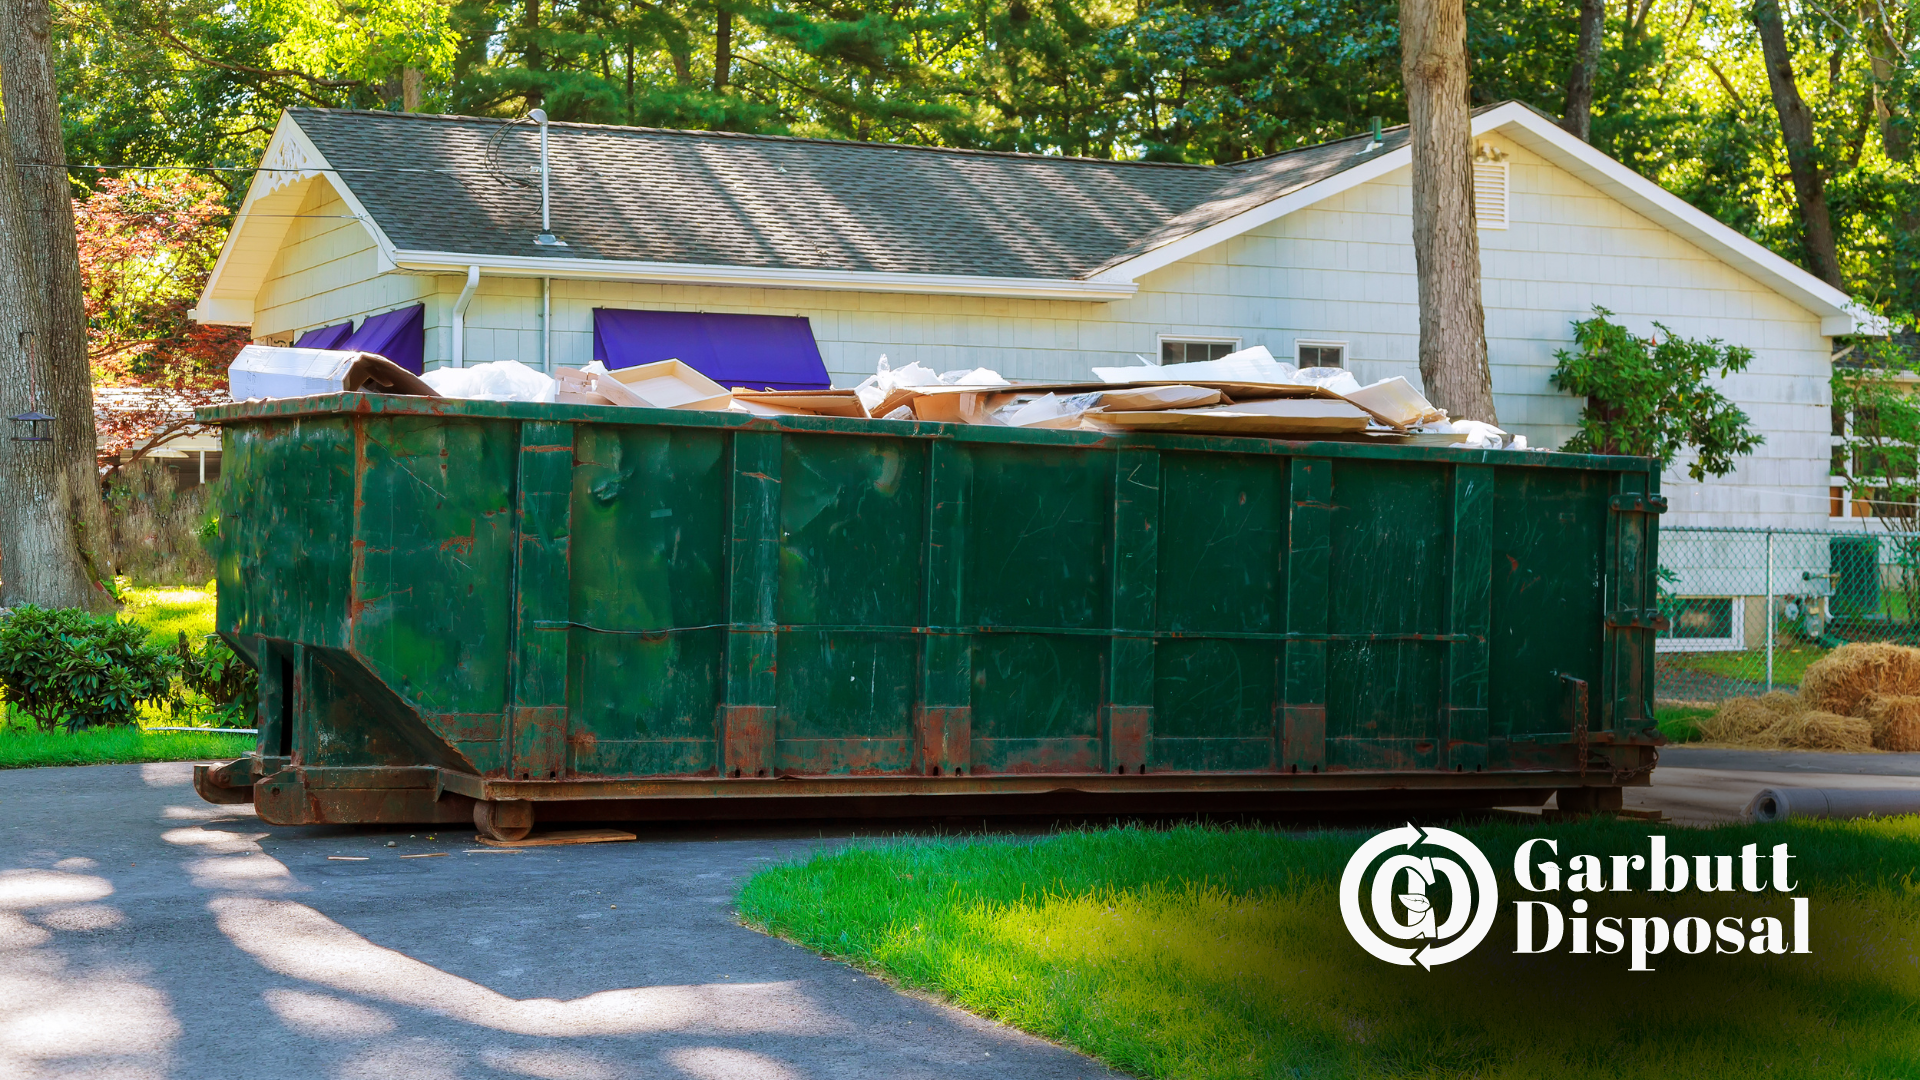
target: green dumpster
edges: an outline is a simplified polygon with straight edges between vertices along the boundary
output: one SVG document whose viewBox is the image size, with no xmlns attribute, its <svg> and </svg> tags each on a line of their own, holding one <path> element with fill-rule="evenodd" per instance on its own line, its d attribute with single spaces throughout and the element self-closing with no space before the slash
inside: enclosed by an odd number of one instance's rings
<svg viewBox="0 0 1920 1080">
<path fill-rule="evenodd" d="M 1620 785 L 1646 782 L 1658 738 L 1651 712 L 1658 472 L 1645 459 L 1248 438 L 1148 435 L 344 394 L 226 406 L 201 414 L 224 426 L 218 629 L 262 673 L 258 750 L 195 778 L 212 801 L 252 801 L 269 823 L 476 821 L 484 832 L 511 839 L 539 820 L 1071 810 L 1517 805 L 1560 793 L 1562 807 L 1618 805 Z"/>
</svg>

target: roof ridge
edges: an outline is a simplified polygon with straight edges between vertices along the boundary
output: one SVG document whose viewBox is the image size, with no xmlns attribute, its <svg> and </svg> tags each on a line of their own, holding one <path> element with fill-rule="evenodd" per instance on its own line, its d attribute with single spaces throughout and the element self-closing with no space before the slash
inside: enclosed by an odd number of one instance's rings
<svg viewBox="0 0 1920 1080">
<path fill-rule="evenodd" d="M 937 146 L 700 129 L 682 129 L 556 121 L 550 121 L 550 126 L 587 130 L 823 145 L 914 151 L 1061 162 L 1080 162 L 1102 165 L 1197 171 L 1209 171 L 1243 164 L 1207 165 L 1178 162 L 1161 162 L 1032 152 Z M 500 118 L 457 114 L 398 113 L 383 110 L 339 109 L 299 106 L 286 109 L 289 114 L 362 115 L 396 120 L 474 123 L 511 123 Z"/>
</svg>

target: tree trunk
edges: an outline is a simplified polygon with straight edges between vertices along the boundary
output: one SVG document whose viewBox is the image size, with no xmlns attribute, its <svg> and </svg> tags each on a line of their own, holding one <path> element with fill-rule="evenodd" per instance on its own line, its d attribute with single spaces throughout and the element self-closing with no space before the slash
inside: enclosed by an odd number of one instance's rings
<svg viewBox="0 0 1920 1080">
<path fill-rule="evenodd" d="M 525 0 L 524 13 L 524 22 L 526 37 L 523 52 L 523 61 L 529 73 L 537 75 L 544 72 L 544 53 L 540 43 L 541 29 L 541 0 Z M 528 90 L 525 95 L 526 108 L 530 110 L 542 107 L 544 102 L 544 92 L 537 86 Z"/>
<path fill-rule="evenodd" d="M 1474 214 L 1463 0 L 1400 0 L 1402 70 L 1408 98 L 1412 169 L 1412 218 L 1420 313 L 1419 365 L 1428 398 L 1455 418 L 1497 423 L 1485 344 L 1477 228 Z"/>
<path fill-rule="evenodd" d="M 416 67 L 406 66 L 402 73 L 402 105 L 404 112 L 417 113 L 421 111 L 423 103 L 423 72 Z"/>
<path fill-rule="evenodd" d="M 1581 0 L 1575 59 L 1568 78 L 1562 127 L 1583 141 L 1590 141 L 1590 127 L 1595 81 L 1604 35 L 1605 0 Z"/>
<path fill-rule="evenodd" d="M 99 593 L 78 556 L 67 469 L 63 469 L 57 441 L 25 441 L 30 426 L 8 419 L 0 443 L 0 606 L 95 607 Z M 52 413 L 46 390 L 53 375 L 46 359 L 42 278 L 33 265 L 11 140 L 0 136 L 0 329 L 0 415 L 8 418 L 32 412 Z"/>
<path fill-rule="evenodd" d="M 105 516 L 98 489 L 96 444 L 84 298 L 50 42 L 47 0 L 4 0 L 10 28 L 0 43 L 0 97 L 4 98 L 9 161 L 7 168 L 12 232 L 0 260 L 22 259 L 14 272 L 26 276 L 21 301 L 35 309 L 33 321 L 6 317 L 0 326 L 15 332 L 10 349 L 31 348 L 33 365 L 31 405 L 6 409 L 6 417 L 34 409 L 54 415 L 51 443 L 8 442 L 16 461 L 9 471 L 31 486 L 34 512 L 57 520 L 37 524 L 13 523 L 3 536 L 20 536 L 27 546 L 6 554 L 7 594 L 21 597 L 12 584 L 17 577 L 34 603 L 112 609 L 113 599 L 100 586 L 89 548 L 105 540 Z M 60 563 L 28 572 L 22 558 Z M 32 338 L 18 339 L 20 331 L 32 331 Z M 42 468 L 52 473 L 34 481 Z M 21 357 L 20 377 L 28 371 Z"/>
<path fill-rule="evenodd" d="M 713 87 L 716 93 L 724 92 L 728 86 L 732 56 L 731 29 L 732 12 L 724 7 L 717 10 L 717 18 L 715 38 Z"/>
<path fill-rule="evenodd" d="M 1819 166 L 1812 117 L 1797 87 L 1778 0 L 1755 0 L 1751 16 L 1760 38 L 1773 101 L 1781 124 L 1789 171 L 1800 214 L 1809 270 L 1836 288 L 1842 287 L 1835 240 L 1824 190 L 1825 175 Z"/>
</svg>

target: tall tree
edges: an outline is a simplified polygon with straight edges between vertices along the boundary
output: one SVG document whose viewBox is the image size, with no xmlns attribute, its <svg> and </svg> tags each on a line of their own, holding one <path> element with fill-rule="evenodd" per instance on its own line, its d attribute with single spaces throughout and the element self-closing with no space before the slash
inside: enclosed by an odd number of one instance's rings
<svg viewBox="0 0 1920 1080">
<path fill-rule="evenodd" d="M 1497 423 L 1485 342 L 1479 253 L 1471 168 L 1471 136 L 1465 44 L 1466 24 L 1462 0 L 1399 0 L 1403 79 L 1407 94 L 1412 162 L 1412 218 L 1420 318 L 1419 366 L 1428 398 L 1455 417 Z"/>
<path fill-rule="evenodd" d="M 45 310 L 21 200 L 11 139 L 0 133 L 0 329 L 0 418 L 6 431 L 0 434 L 0 608 L 30 603 L 50 607 L 92 607 L 98 592 L 78 557 L 68 477 L 55 441 L 33 441 L 35 426 L 9 418 L 50 411 L 46 388 L 53 377 L 45 353 Z"/>
<path fill-rule="evenodd" d="M 91 378 L 87 349 L 87 325 L 51 47 L 51 30 L 47 0 L 5 0 L 8 30 L 0 39 L 0 85 L 12 162 L 8 169 L 19 241 L 0 258 L 24 251 L 35 285 L 27 296 L 40 309 L 37 321 L 5 323 L 22 329 L 42 377 L 33 379 L 45 411 L 53 414 L 52 443 L 20 443 L 30 461 L 49 455 L 57 501 L 38 503 L 36 512 L 58 516 L 67 534 L 62 544 L 34 552 L 31 558 L 59 560 L 65 566 L 48 571 L 47 601 L 58 599 L 62 606 L 113 607 L 112 597 L 99 587 L 83 587 L 76 595 L 68 586 L 91 581 L 89 543 L 104 536 L 104 519 L 95 472 L 95 440 Z"/>
<path fill-rule="evenodd" d="M 1778 0 L 1755 0 L 1750 14 L 1760 39 L 1768 81 L 1786 152 L 1789 173 L 1801 219 L 1801 229 L 1808 269 L 1833 286 L 1844 288 L 1826 191 L 1827 176 L 1819 158 L 1812 114 L 1800 92 L 1792 65 L 1792 57 Z"/>
<path fill-rule="evenodd" d="M 1605 0 L 1580 0 L 1580 7 L 1575 57 L 1568 76 L 1562 122 L 1562 127 L 1584 141 L 1589 141 L 1596 79 L 1604 36 Z"/>
</svg>

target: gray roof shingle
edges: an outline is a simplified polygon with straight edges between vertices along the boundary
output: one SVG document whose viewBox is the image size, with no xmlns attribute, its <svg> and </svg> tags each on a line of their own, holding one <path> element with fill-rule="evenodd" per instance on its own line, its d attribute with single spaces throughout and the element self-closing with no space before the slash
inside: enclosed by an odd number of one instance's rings
<svg viewBox="0 0 1920 1080">
<path fill-rule="evenodd" d="M 1383 149 L 1359 156 L 1366 135 L 1222 167 L 1188 166 L 711 132 L 551 124 L 552 224 L 568 248 L 536 248 L 540 206 L 537 184 L 516 183 L 502 173 L 533 179 L 538 157 L 537 128 L 523 123 L 504 133 L 491 157 L 487 145 L 505 123 L 495 119 L 295 108 L 289 112 L 394 244 L 404 250 L 794 269 L 1078 279 L 1404 145 L 1404 129 L 1388 130 Z"/>
</svg>

